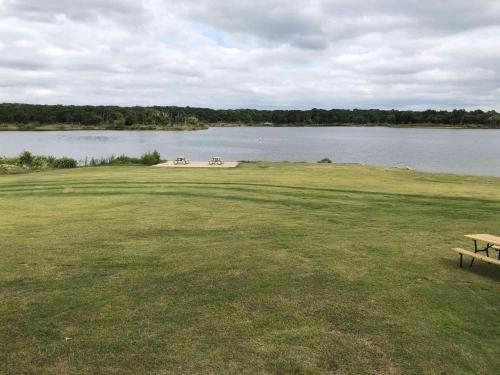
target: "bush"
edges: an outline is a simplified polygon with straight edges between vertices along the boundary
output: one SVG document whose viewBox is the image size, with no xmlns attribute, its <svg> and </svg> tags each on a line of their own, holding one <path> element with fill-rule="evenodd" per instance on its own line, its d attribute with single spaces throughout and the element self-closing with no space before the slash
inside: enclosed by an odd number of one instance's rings
<svg viewBox="0 0 500 375">
<path fill-rule="evenodd" d="M 92 157 L 89 161 L 87 157 L 82 164 L 85 166 L 100 166 L 111 165 L 115 159 L 115 158 L 114 154 L 110 156 L 99 158 L 94 158 Z"/>
<path fill-rule="evenodd" d="M 89 158 L 91 159 L 86 158 L 81 161 L 81 166 L 100 166 L 119 165 L 142 164 L 142 162 L 140 158 L 131 157 L 124 155 L 117 156 L 111 155 L 106 157 L 98 158 Z"/>
<path fill-rule="evenodd" d="M 147 152 L 141 156 L 140 160 L 141 164 L 148 165 L 153 165 L 161 163 L 161 156 L 158 151 L 154 150 L 156 151 L 151 152 Z"/>
<path fill-rule="evenodd" d="M 55 168 L 63 169 L 68 168 L 76 168 L 78 164 L 76 160 L 71 158 L 66 157 L 62 157 L 60 158 L 54 159 L 52 166 Z"/>
<path fill-rule="evenodd" d="M 121 155 L 121 156 L 116 157 L 111 164 L 125 165 L 128 164 L 139 164 L 141 163 L 141 159 L 132 157 L 129 157 L 125 155 Z"/>
<path fill-rule="evenodd" d="M 316 162 L 319 163 L 332 163 L 332 160 L 328 158 L 324 158 L 318 161 Z"/>
<path fill-rule="evenodd" d="M 31 164 L 31 168 L 34 169 L 40 170 L 47 169 L 53 167 L 53 164 L 56 159 L 55 157 L 51 156 L 33 156 Z"/>
<path fill-rule="evenodd" d="M 11 165 L 19 165 L 19 161 L 18 157 L 4 157 L 0 156 L 0 164 Z"/>
<path fill-rule="evenodd" d="M 32 155 L 29 151 L 25 151 L 17 157 L 4 157 L 0 156 L 0 164 L 11 165 L 16 165 L 25 169 L 40 170 L 44 170 L 52 168 L 56 168 L 60 169 L 65 168 L 75 168 L 79 166 L 99 166 L 122 165 L 135 165 L 139 164 L 146 165 L 153 165 L 161 163 L 163 161 L 159 152 L 155 150 L 156 151 L 144 153 L 140 158 L 123 155 L 118 156 L 112 155 L 100 158 L 85 158 L 79 162 L 72 158 L 66 157 L 56 158 L 52 156 Z"/>
<path fill-rule="evenodd" d="M 32 161 L 33 161 L 33 157 L 31 153 L 28 151 L 24 151 L 19 155 L 18 162 L 21 167 L 31 167 Z"/>
</svg>

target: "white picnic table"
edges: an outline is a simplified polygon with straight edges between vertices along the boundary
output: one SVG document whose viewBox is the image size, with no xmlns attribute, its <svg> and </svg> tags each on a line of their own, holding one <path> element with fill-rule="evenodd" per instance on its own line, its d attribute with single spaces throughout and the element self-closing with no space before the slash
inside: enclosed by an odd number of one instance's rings
<svg viewBox="0 0 500 375">
<path fill-rule="evenodd" d="M 218 156 L 213 156 L 209 162 L 209 165 L 223 165 L 224 163 L 221 157 Z"/>
<path fill-rule="evenodd" d="M 179 156 L 174 160 L 174 164 L 189 164 L 189 160 L 185 157 L 183 156 Z"/>
</svg>

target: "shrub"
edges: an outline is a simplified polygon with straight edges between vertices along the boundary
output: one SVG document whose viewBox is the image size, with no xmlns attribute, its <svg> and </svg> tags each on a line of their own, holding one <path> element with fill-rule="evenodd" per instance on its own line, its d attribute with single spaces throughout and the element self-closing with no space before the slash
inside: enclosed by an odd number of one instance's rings
<svg viewBox="0 0 500 375">
<path fill-rule="evenodd" d="M 28 151 L 24 151 L 19 155 L 18 162 L 21 167 L 31 167 L 32 161 L 33 161 L 33 157 L 31 153 Z"/>
<path fill-rule="evenodd" d="M 319 163 L 332 163 L 332 160 L 328 158 L 324 158 L 318 161 L 316 162 Z"/>
<path fill-rule="evenodd" d="M 121 155 L 121 156 L 116 157 L 111 164 L 117 164 L 121 165 L 128 164 L 139 164 L 141 163 L 141 159 L 132 157 L 129 157 L 125 155 Z"/>
<path fill-rule="evenodd" d="M 31 164 L 31 168 L 41 170 L 46 169 L 52 167 L 54 162 L 56 158 L 52 156 L 33 156 Z"/>
<path fill-rule="evenodd" d="M 140 161 L 142 164 L 147 165 L 152 165 L 159 164 L 162 160 L 161 161 L 161 156 L 158 151 L 154 150 L 156 151 L 151 152 L 147 152 L 141 156 Z"/>
<path fill-rule="evenodd" d="M 76 160 L 71 158 L 66 157 L 62 157 L 60 158 L 54 159 L 53 163 L 53 167 L 62 169 L 69 168 L 76 168 L 78 164 Z"/>
<path fill-rule="evenodd" d="M 110 156 L 99 158 L 93 158 L 93 157 L 89 160 L 86 158 L 84 162 L 85 167 L 86 166 L 103 166 L 112 164 L 116 156 L 112 155 Z"/>
<path fill-rule="evenodd" d="M 6 157 L 0 156 L 0 164 L 13 165 L 19 165 L 19 161 L 18 157 Z"/>
<path fill-rule="evenodd" d="M 37 170 L 43 170 L 53 168 L 75 168 L 79 166 L 98 166 L 121 165 L 131 165 L 135 164 L 150 165 L 160 164 L 163 161 L 159 152 L 155 150 L 152 152 L 145 152 L 140 158 L 123 155 L 118 156 L 112 155 L 99 158 L 85 158 L 79 162 L 72 158 L 66 157 L 56 158 L 52 156 L 32 155 L 29 151 L 25 151 L 17 157 L 4 157 L 0 156 L 0 164 L 11 165 L 16 165 L 22 168 Z"/>
<path fill-rule="evenodd" d="M 90 158 L 86 157 L 85 159 L 81 160 L 80 164 L 83 166 L 99 166 L 120 165 L 143 164 L 143 158 L 131 157 L 124 155 L 117 156 L 113 155 L 99 158 Z"/>
</svg>

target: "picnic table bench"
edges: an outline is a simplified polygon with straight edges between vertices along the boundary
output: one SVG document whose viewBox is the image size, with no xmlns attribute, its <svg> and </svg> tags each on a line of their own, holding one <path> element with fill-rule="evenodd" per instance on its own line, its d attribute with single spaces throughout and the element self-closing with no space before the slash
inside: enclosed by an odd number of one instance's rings
<svg viewBox="0 0 500 375">
<path fill-rule="evenodd" d="M 465 237 L 472 239 L 474 243 L 474 252 L 462 249 L 463 248 L 453 248 L 452 250 L 460 254 L 460 266 L 462 267 L 463 256 L 466 255 L 472 258 L 470 266 L 472 266 L 475 259 L 477 259 L 493 264 L 500 265 L 500 237 L 488 234 L 472 234 L 468 235 L 465 235 Z M 498 252 L 497 257 L 489 257 L 489 251 L 490 249 Z M 478 242 L 486 244 L 483 248 L 478 248 Z M 478 254 L 485 251 L 486 255 Z"/>
<path fill-rule="evenodd" d="M 209 160 L 209 165 L 223 165 L 224 163 L 221 157 L 215 156 L 217 157 L 212 157 L 210 161 Z"/>
<path fill-rule="evenodd" d="M 178 156 L 174 161 L 173 163 L 176 165 L 178 164 L 182 164 L 186 165 L 189 164 L 190 161 L 185 157 L 183 156 Z"/>
</svg>

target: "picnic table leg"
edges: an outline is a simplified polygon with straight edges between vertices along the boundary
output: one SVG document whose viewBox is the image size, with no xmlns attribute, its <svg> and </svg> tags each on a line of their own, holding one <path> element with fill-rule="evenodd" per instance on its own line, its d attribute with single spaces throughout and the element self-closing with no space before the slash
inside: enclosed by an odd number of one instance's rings
<svg viewBox="0 0 500 375">
<path fill-rule="evenodd" d="M 462 263 L 463 259 L 463 255 L 464 254 L 460 253 L 460 267 L 462 268 L 463 267 Z"/>
<path fill-rule="evenodd" d="M 477 247 L 477 242 L 478 241 L 474 240 L 474 249 L 476 254 L 478 250 Z M 475 258 L 472 258 L 470 265 L 471 268 L 473 264 Z"/>
</svg>

